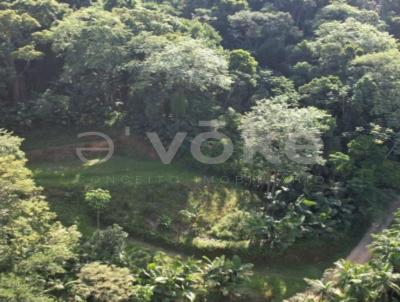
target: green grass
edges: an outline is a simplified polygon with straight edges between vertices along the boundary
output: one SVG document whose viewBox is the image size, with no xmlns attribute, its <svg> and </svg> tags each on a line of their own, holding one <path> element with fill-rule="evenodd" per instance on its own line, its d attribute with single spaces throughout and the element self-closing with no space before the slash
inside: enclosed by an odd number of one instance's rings
<svg viewBox="0 0 400 302">
<path fill-rule="evenodd" d="M 309 240 L 298 243 L 287 251 L 284 255 L 276 257 L 256 263 L 256 271 L 258 275 L 265 276 L 268 281 L 273 283 L 275 288 L 279 288 L 280 284 L 283 288 L 283 298 L 290 297 L 299 292 L 303 291 L 307 285 L 303 278 L 314 279 L 320 279 L 325 270 L 333 266 L 333 263 L 342 258 L 346 257 L 354 246 L 358 243 L 364 231 L 364 227 L 361 225 L 347 234 L 343 234 L 340 238 L 334 239 Z"/>
<path fill-rule="evenodd" d="M 149 232 L 144 226 L 144 217 L 155 213 L 175 217 L 181 209 L 186 207 L 190 195 L 198 198 L 201 194 L 196 192 L 200 181 L 204 175 L 198 171 L 187 169 L 183 163 L 176 163 L 172 165 L 164 165 L 157 161 L 141 160 L 125 156 L 115 156 L 105 164 L 94 161 L 84 164 L 78 160 L 71 160 L 60 162 L 37 162 L 29 164 L 39 185 L 43 186 L 50 202 L 50 206 L 58 215 L 61 221 L 68 225 L 76 223 L 83 234 L 89 236 L 95 228 L 95 218 L 94 214 L 83 201 L 83 193 L 86 187 L 99 187 L 111 189 L 114 204 L 103 215 L 103 224 L 120 223 L 132 236 L 131 244 L 155 251 L 160 250 L 173 255 L 179 254 L 180 249 L 176 249 L 171 245 L 165 245 L 163 239 L 168 238 L 168 232 L 160 239 L 158 234 L 153 234 L 150 241 L 143 242 L 149 238 L 140 236 Z M 305 288 L 304 278 L 320 278 L 323 271 L 339 258 L 344 257 L 360 238 L 363 228 L 361 227 L 350 234 L 346 234 L 341 239 L 324 241 L 314 240 L 300 242 L 286 253 L 282 255 L 267 255 L 263 258 L 256 260 L 256 275 L 248 285 L 255 294 L 254 301 L 259 301 L 261 295 L 275 297 L 275 301 L 281 301 L 282 297 L 288 297 Z M 232 189 L 225 185 L 219 184 L 219 189 L 225 190 L 218 200 L 225 200 L 229 194 L 239 194 L 237 198 L 241 196 L 241 188 Z M 219 215 L 217 211 L 220 205 L 211 207 L 210 216 Z M 273 285 L 273 289 L 266 290 L 262 285 L 265 281 Z M 210 191 L 213 198 L 218 191 Z"/>
<path fill-rule="evenodd" d="M 193 183 L 197 181 L 201 175 L 183 168 L 180 164 L 174 165 L 164 165 L 157 161 L 143 160 L 139 161 L 128 157 L 114 156 L 110 161 L 103 163 L 99 163 L 95 160 L 87 163 L 83 163 L 77 159 L 70 160 L 59 162 L 40 162 L 30 163 L 29 166 L 33 172 L 36 182 L 45 189 L 52 208 L 63 222 L 69 225 L 74 224 L 78 225 L 82 233 L 89 234 L 94 230 L 94 221 L 93 213 L 83 201 L 83 193 L 88 187 L 97 188 L 105 188 L 110 189 L 113 193 L 113 197 L 116 198 L 121 195 L 121 199 L 125 198 L 144 185 L 149 184 L 156 186 L 162 182 L 172 182 Z"/>
<path fill-rule="evenodd" d="M 187 169 L 182 162 L 171 165 L 164 165 L 157 161 L 137 160 L 130 157 L 115 156 L 105 164 L 94 161 L 84 164 L 77 160 L 71 160 L 59 162 L 38 162 L 29 164 L 39 185 L 43 186 L 54 206 L 54 210 L 59 213 L 61 220 L 72 223 L 79 218 L 76 213 L 87 213 L 86 205 L 82 202 L 84 193 L 89 188 L 103 188 L 111 190 L 112 200 L 111 211 L 106 211 L 103 216 L 106 223 L 119 223 L 131 233 L 150 239 L 174 245 L 178 243 L 186 245 L 187 236 L 182 236 L 190 227 L 191 221 L 185 222 L 181 212 L 187 210 L 202 216 L 205 224 L 209 225 L 220 219 L 222 215 L 235 208 L 239 203 L 252 200 L 252 194 L 240 186 L 220 183 L 205 183 L 204 177 L 209 177 L 197 171 Z"/>
<path fill-rule="evenodd" d="M 109 161 L 102 164 L 95 160 L 84 164 L 78 160 L 70 160 L 58 162 L 36 162 L 29 165 L 33 172 L 36 180 L 39 185 L 45 188 L 50 200 L 55 204 L 54 209 L 59 213 L 61 218 L 71 223 L 78 219 L 76 213 L 87 212 L 86 205 L 82 202 L 84 192 L 89 188 L 103 188 L 111 190 L 113 199 L 112 210 L 105 213 L 106 222 L 117 222 L 126 227 L 129 231 L 146 236 L 146 230 L 153 220 L 159 219 L 176 221 L 175 225 L 179 224 L 180 212 L 190 206 L 196 205 L 196 210 L 203 210 L 206 217 L 215 221 L 229 205 L 230 209 L 241 200 L 247 200 L 249 193 L 241 187 L 217 183 L 213 184 L 205 183 L 204 178 L 208 176 L 197 171 L 187 169 L 184 164 L 179 162 L 172 165 L 164 165 L 158 161 L 140 160 L 125 156 L 115 156 Z M 165 231 L 164 239 L 174 242 L 171 232 Z M 157 231 L 153 232 L 152 239 L 158 240 Z"/>
<path fill-rule="evenodd" d="M 185 168 L 183 164 L 165 165 L 158 161 L 144 160 L 138 160 L 124 156 L 113 156 L 112 159 L 104 163 L 100 163 L 96 160 L 83 163 L 77 159 L 59 162 L 42 162 L 32 163 L 29 165 L 33 172 L 39 184 L 45 187 L 56 188 L 71 188 L 92 186 L 107 187 L 121 187 L 136 186 L 148 184 L 158 184 L 163 182 L 180 183 L 195 183 L 201 181 L 203 175 Z"/>
<path fill-rule="evenodd" d="M 175 162 L 171 165 L 164 165 L 158 161 L 147 160 L 127 150 L 123 155 L 115 156 L 107 163 L 100 163 L 95 160 L 85 164 L 76 159 L 67 160 L 59 162 L 38 162 L 28 163 L 38 184 L 44 188 L 52 209 L 57 213 L 60 220 L 67 225 L 77 224 L 84 236 L 90 236 L 95 229 L 95 213 L 83 202 L 83 192 L 89 187 L 109 188 L 113 197 L 113 204 L 102 216 L 102 224 L 119 223 L 131 234 L 130 245 L 146 249 L 154 252 L 161 251 L 171 255 L 192 255 L 186 251 L 165 242 L 158 237 L 141 236 L 148 231 L 144 226 L 143 218 L 155 213 L 159 215 L 164 214 L 173 218 L 186 206 L 190 198 L 200 198 L 199 186 L 208 187 L 214 200 L 217 193 L 219 201 L 225 201 L 229 194 L 236 194 L 241 200 L 242 188 L 230 188 L 229 185 L 217 184 L 218 190 L 212 191 L 210 186 L 201 182 L 204 176 L 209 177 L 200 171 L 187 168 L 184 162 Z M 365 227 L 361 226 L 350 234 L 344 234 L 340 239 L 323 241 L 313 240 L 298 243 L 284 255 L 269 254 L 259 259 L 244 259 L 255 263 L 255 275 L 248 285 L 255 298 L 250 301 L 266 301 L 265 296 L 280 302 L 284 297 L 289 297 L 305 288 L 304 278 L 320 278 L 324 270 L 331 266 L 333 262 L 347 255 L 352 246 L 356 245 Z M 26 151 L 42 148 L 78 143 L 77 135 L 84 130 L 47 129 L 30 132 L 27 136 L 23 146 Z M 209 215 L 218 218 L 218 210 L 224 210 L 222 204 L 218 204 L 207 207 L 210 211 Z M 122 130 L 109 130 L 105 133 L 118 135 L 122 134 Z M 270 285 L 264 286 L 266 282 Z"/>
<path fill-rule="evenodd" d="M 33 129 L 28 132 L 30 133 L 20 132 L 15 133 L 24 138 L 23 147 L 25 151 L 50 147 L 66 145 L 78 142 L 79 141 L 77 137 L 78 133 L 84 132 L 73 129 L 54 127 L 55 128 L 41 129 Z"/>
</svg>

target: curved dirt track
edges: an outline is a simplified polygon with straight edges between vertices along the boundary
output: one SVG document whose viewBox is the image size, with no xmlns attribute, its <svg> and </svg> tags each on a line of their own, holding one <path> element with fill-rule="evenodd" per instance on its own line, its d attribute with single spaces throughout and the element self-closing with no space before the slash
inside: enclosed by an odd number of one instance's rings
<svg viewBox="0 0 400 302">
<path fill-rule="evenodd" d="M 372 235 L 379 233 L 390 226 L 393 221 L 395 211 L 400 208 L 400 202 L 399 200 L 391 204 L 388 215 L 382 218 L 378 222 L 374 223 L 363 237 L 359 243 L 352 251 L 346 260 L 359 264 L 363 264 L 369 261 L 371 257 L 371 255 L 367 247 L 372 243 L 373 239 Z"/>
<path fill-rule="evenodd" d="M 387 215 L 376 222 L 371 226 L 358 244 L 347 257 L 346 260 L 356 263 L 363 264 L 369 261 L 371 257 L 368 247 L 373 241 L 372 235 L 382 232 L 385 229 L 390 226 L 394 218 L 395 211 L 400 208 L 400 198 L 397 201 L 393 202 L 389 208 Z M 28 158 L 33 161 L 38 159 L 55 159 L 59 160 L 61 159 L 56 157 L 62 155 L 61 150 L 67 149 L 68 151 L 73 150 L 74 152 L 67 152 L 68 156 L 73 153 L 75 153 L 76 145 L 68 145 L 66 146 L 60 146 L 34 150 L 27 152 Z M 128 144 L 132 145 L 139 140 L 136 138 L 118 138 L 118 142 L 125 145 Z M 139 241 L 135 242 L 151 249 L 155 249 L 160 247 L 137 240 Z M 171 255 L 179 255 L 184 256 L 183 254 L 169 249 L 163 251 Z M 89 143 L 90 147 L 96 146 L 102 142 L 94 142 Z M 144 142 L 139 145 L 146 145 Z M 57 156 L 53 156 L 54 152 Z"/>
</svg>

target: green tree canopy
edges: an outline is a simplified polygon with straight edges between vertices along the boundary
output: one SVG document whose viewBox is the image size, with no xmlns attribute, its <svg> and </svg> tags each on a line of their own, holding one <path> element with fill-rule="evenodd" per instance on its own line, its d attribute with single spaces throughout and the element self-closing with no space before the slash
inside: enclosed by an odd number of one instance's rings
<svg viewBox="0 0 400 302">
<path fill-rule="evenodd" d="M 66 272 L 65 268 L 68 262 L 76 260 L 77 256 L 77 246 L 80 235 L 77 231 L 75 226 L 68 228 L 63 227 L 60 223 L 55 220 L 56 216 L 50 211 L 47 203 L 41 195 L 41 190 L 34 185 L 31 173 L 25 166 L 26 161 L 24 155 L 20 150 L 21 140 L 2 130 L 0 134 L 0 234 L 0 265 L 2 272 L 1 283 L 5 286 L 0 293 L 0 297 L 6 297 L 10 299 L 5 301 L 21 301 L 18 297 L 26 297 L 30 295 L 38 294 L 63 284 L 63 276 Z M 12 280 L 23 280 L 19 285 L 13 288 L 7 287 Z M 43 297 L 43 301 L 53 301 Z"/>
<path fill-rule="evenodd" d="M 352 18 L 362 23 L 370 24 L 379 28 L 384 29 L 385 25 L 383 21 L 381 20 L 379 15 L 376 11 L 363 9 L 350 5 L 344 2 L 336 1 L 331 4 L 324 7 L 317 13 L 316 19 L 313 25 L 317 27 L 325 22 L 332 21 L 344 21 L 349 18 Z"/>
<path fill-rule="evenodd" d="M 390 51 L 365 55 L 355 59 L 352 63 L 353 67 L 353 73 L 358 79 L 354 85 L 353 95 L 353 101 L 355 106 L 364 113 L 364 119 L 369 120 L 372 118 L 374 122 L 383 126 L 399 130 L 400 128 L 400 90 L 398 84 L 400 80 L 400 52 L 396 50 L 390 50 Z"/>
<path fill-rule="evenodd" d="M 0 10 L 0 64 L 1 68 L 0 70 L 1 76 L 0 85 L 1 89 L 0 96 L 2 100 L 11 100 L 15 102 L 26 100 L 26 92 L 23 74 L 28 64 L 32 61 L 42 57 L 43 53 L 36 48 L 36 44 L 32 35 L 40 29 L 40 23 L 27 13 L 19 13 L 18 11 L 10 9 Z"/>
<path fill-rule="evenodd" d="M 71 108 L 78 117 L 78 123 L 83 124 L 104 123 L 110 113 L 118 109 L 125 97 L 122 87 L 123 65 L 127 62 L 128 50 L 127 46 L 131 36 L 124 23 L 123 24 L 116 14 L 94 7 L 79 10 L 69 15 L 52 28 L 53 38 L 53 49 L 63 57 L 64 65 L 60 84 L 72 98 L 73 102 Z"/>
<path fill-rule="evenodd" d="M 288 45 L 295 42 L 301 37 L 301 33 L 295 26 L 290 14 L 276 11 L 247 11 L 243 10 L 229 17 L 228 39 L 227 43 L 230 48 L 241 48 L 251 51 L 262 65 L 270 66 L 276 68 L 285 58 L 287 44 Z"/>
<path fill-rule="evenodd" d="M 308 171 L 312 165 L 325 163 L 322 155 L 323 147 L 323 143 L 321 139 L 322 134 L 330 128 L 330 116 L 321 110 L 312 107 L 302 108 L 298 108 L 290 105 L 284 97 L 275 97 L 277 98 L 261 100 L 247 113 L 243 117 L 242 123 L 240 127 L 246 151 L 244 157 L 252 156 L 246 160 L 253 160 L 249 167 L 250 175 L 267 178 L 273 176 L 279 178 L 283 176 L 300 175 Z M 301 147 L 296 150 L 297 145 Z"/>
<path fill-rule="evenodd" d="M 342 75 L 346 69 L 349 62 L 357 56 L 365 54 L 378 52 L 397 48 L 397 41 L 387 33 L 379 30 L 373 25 L 362 23 L 352 18 L 349 18 L 342 22 L 338 21 L 334 21 L 323 23 L 316 31 L 316 37 L 315 41 L 310 42 L 309 45 L 323 72 L 330 74 L 338 73 Z"/>
<path fill-rule="evenodd" d="M 163 122 L 182 120 L 191 121 L 212 116 L 214 107 L 216 106 L 215 99 L 217 95 L 230 87 L 231 81 L 228 69 L 228 61 L 224 53 L 217 49 L 208 48 L 202 41 L 186 38 L 181 38 L 173 41 L 169 41 L 158 51 L 153 51 L 139 67 L 138 77 L 134 79 L 132 94 L 137 98 L 141 96 L 145 101 L 145 111 L 150 121 L 156 125 Z"/>
</svg>

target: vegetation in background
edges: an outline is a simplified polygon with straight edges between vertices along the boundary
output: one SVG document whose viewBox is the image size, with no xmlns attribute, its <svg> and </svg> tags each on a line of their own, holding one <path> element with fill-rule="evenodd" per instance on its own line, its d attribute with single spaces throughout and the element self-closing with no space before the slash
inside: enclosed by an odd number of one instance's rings
<svg viewBox="0 0 400 302">
<path fill-rule="evenodd" d="M 249 267 L 235 258 L 220 257 L 214 260 L 176 259 L 161 255 L 143 255 L 142 251 L 130 252 L 124 243 L 129 235 L 203 253 L 245 254 L 249 257 L 271 255 L 277 257 L 304 243 L 336 239 L 356 227 L 357 222 L 369 220 L 387 206 L 385 190 L 398 190 L 400 183 L 400 101 L 399 74 L 400 2 L 391 0 L 125 0 L 2 0 L 0 7 L 0 127 L 31 137 L 28 148 L 76 143 L 71 133 L 100 128 L 111 134 L 127 127 L 146 144 L 145 132 L 156 132 L 164 146 L 169 146 L 178 131 L 188 133 L 173 164 L 167 166 L 145 158 L 146 151 L 124 148 L 109 162 L 100 164 L 95 159 L 83 165 L 71 159 L 55 162 L 32 162 L 35 176 L 52 199 L 51 204 L 68 228 L 58 222 L 25 166 L 26 159 L 20 150 L 21 140 L 2 129 L 0 135 L 0 269 L 0 299 L 8 301 L 210 301 L 247 299 L 251 286 L 266 294 L 269 285 L 249 274 Z M 312 282 L 315 289 L 310 301 L 344 301 L 348 300 L 383 301 L 397 299 L 399 286 L 396 252 L 391 251 L 394 228 L 377 239 L 374 259 L 368 264 L 358 266 L 342 262 L 321 281 Z M 189 151 L 192 140 L 203 132 L 220 133 L 230 138 L 234 145 L 232 157 L 221 165 L 202 165 L 194 161 Z M 202 145 L 201 152 L 211 157 L 220 155 L 229 140 L 211 140 Z M 182 181 L 159 181 L 156 186 L 142 182 L 156 176 L 178 178 Z M 97 231 L 94 226 L 89 205 L 97 211 Z M 68 135 L 50 135 L 50 129 L 63 129 Z M 199 121 L 212 121 L 219 126 L 206 128 Z M 45 139 L 34 139 L 41 129 L 46 129 Z M 75 222 L 88 239 L 82 243 Z M 203 181 L 212 177 L 222 180 L 212 185 Z M 101 217 L 106 230 L 100 228 L 100 211 L 107 206 Z M 113 278 L 120 286 L 111 286 Z"/>
</svg>

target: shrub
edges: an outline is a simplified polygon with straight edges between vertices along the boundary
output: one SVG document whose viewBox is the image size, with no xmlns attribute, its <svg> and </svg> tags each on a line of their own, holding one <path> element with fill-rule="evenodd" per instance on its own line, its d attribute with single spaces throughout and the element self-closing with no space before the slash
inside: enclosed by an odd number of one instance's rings
<svg viewBox="0 0 400 302">
<path fill-rule="evenodd" d="M 134 279 L 127 268 L 119 268 L 113 265 L 105 265 L 98 262 L 93 262 L 82 267 L 78 275 L 78 280 L 77 280 L 73 290 L 76 295 L 76 301 L 87 301 L 88 299 L 97 302 L 127 302 L 134 294 L 134 290 L 133 285 Z"/>
</svg>

